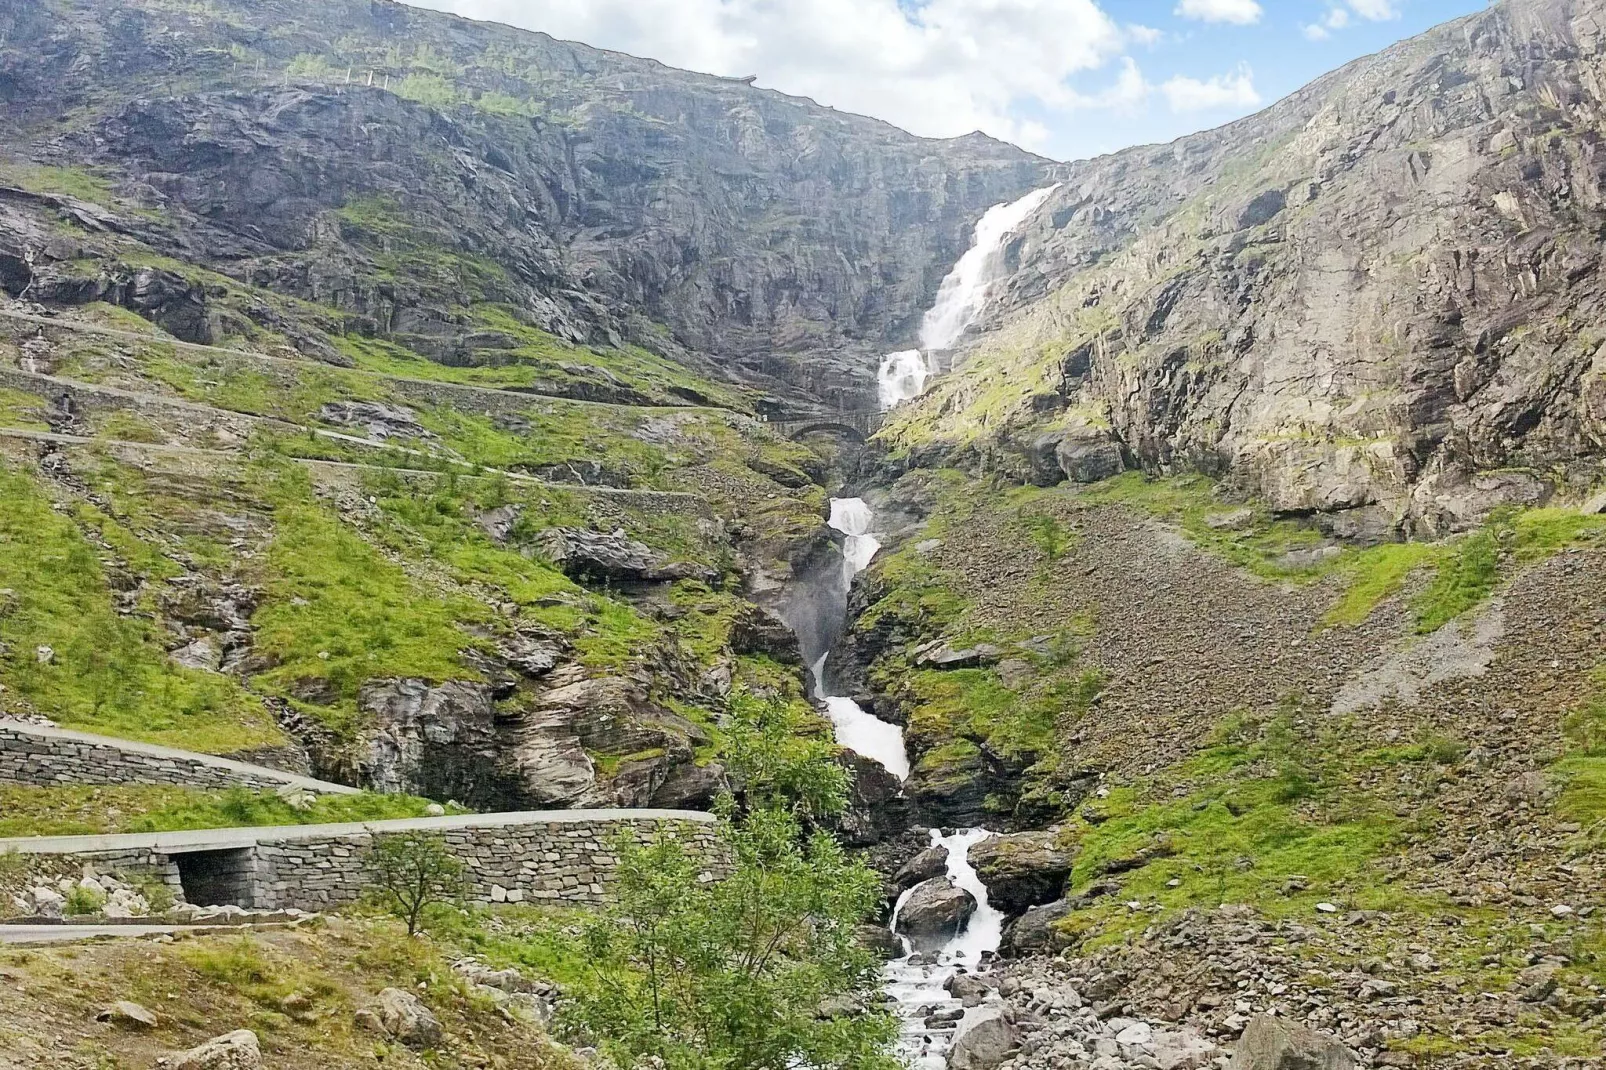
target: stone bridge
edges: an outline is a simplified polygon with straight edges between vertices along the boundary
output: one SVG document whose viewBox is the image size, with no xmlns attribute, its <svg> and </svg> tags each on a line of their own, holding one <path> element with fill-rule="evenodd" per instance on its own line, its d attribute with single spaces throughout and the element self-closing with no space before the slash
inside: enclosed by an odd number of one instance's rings
<svg viewBox="0 0 1606 1070">
<path fill-rule="evenodd" d="M 795 440 L 812 433 L 824 433 L 835 434 L 861 444 L 878 431 L 885 415 L 879 410 L 854 410 L 815 414 L 805 417 L 785 419 L 771 419 L 766 422 L 784 437 Z"/>
</svg>

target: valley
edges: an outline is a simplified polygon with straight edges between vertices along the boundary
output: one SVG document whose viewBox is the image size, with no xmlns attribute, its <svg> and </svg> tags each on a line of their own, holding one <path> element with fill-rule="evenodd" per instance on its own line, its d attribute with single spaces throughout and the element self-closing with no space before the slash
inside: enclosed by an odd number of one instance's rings
<svg viewBox="0 0 1606 1070">
<path fill-rule="evenodd" d="M 0 17 L 0 926 L 152 927 L 138 937 L 0 946 L 0 1067 L 277 1069 L 317 1065 L 625 1070 L 940 1070 L 1596 1067 L 1606 1042 L 1606 373 L 1598 280 L 1606 198 L 1606 6 L 1596 0 L 1508 0 L 1338 69 L 1254 116 L 1173 142 L 1062 164 L 977 134 L 942 141 L 734 80 L 380 0 L 15 0 Z M 429 903 L 410 915 L 383 895 L 384 845 L 406 837 Z"/>
</svg>

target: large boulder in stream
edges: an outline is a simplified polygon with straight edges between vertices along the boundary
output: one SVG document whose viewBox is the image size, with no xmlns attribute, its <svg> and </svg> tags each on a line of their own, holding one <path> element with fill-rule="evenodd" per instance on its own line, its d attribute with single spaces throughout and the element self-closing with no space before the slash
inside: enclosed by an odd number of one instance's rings
<svg viewBox="0 0 1606 1070">
<path fill-rule="evenodd" d="M 923 850 L 901 866 L 892 877 L 892 884 L 899 894 L 922 883 L 946 875 L 949 851 L 946 846 L 938 844 Z"/>
<path fill-rule="evenodd" d="M 993 835 L 971 847 L 968 858 L 988 890 L 990 903 L 1006 915 L 1019 915 L 1029 908 L 1053 902 L 1061 897 L 1074 861 L 1074 854 L 1060 845 L 1058 835 L 1052 831 Z"/>
<path fill-rule="evenodd" d="M 950 879 L 945 876 L 924 882 L 914 889 L 904 901 L 896 922 L 896 933 L 908 938 L 918 950 L 934 950 L 958 934 L 977 909 L 977 900 L 971 893 L 954 885 Z"/>
</svg>

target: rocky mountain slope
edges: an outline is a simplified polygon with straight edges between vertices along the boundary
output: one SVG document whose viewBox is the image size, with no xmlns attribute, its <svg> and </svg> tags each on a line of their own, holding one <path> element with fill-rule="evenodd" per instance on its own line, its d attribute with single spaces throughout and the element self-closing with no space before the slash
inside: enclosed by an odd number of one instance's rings
<svg viewBox="0 0 1606 1070">
<path fill-rule="evenodd" d="M 1 12 L 0 362 L 0 711 L 313 770 L 326 777 L 480 806 L 703 805 L 721 781 L 719 708 L 737 685 L 807 703 L 799 646 L 768 608 L 800 575 L 841 566 L 822 516 L 843 484 L 869 501 L 884 548 L 856 582 L 832 670 L 866 707 L 904 727 L 914 770 L 902 791 L 860 759 L 853 838 L 873 842 L 894 894 L 932 870 L 923 825 L 982 825 L 1011 835 L 977 846 L 977 866 L 1010 915 L 999 987 L 1024 1036 L 1015 1068 L 1157 1058 L 1108 1023 L 1141 1014 L 1230 1046 L 1255 1014 L 1274 1013 L 1336 1035 L 1369 1066 L 1594 1065 L 1606 1033 L 1606 937 L 1599 900 L 1606 741 L 1606 408 L 1599 289 L 1602 0 L 1510 0 L 1335 72 L 1255 117 L 1174 143 L 1061 166 L 976 137 L 936 143 L 744 84 L 384 3 L 21 0 Z M 878 354 L 905 342 L 984 208 L 1060 180 L 1006 250 L 1007 274 L 945 374 L 864 449 L 779 435 L 765 416 L 867 404 Z"/>
<path fill-rule="evenodd" d="M 38 163 L 104 166 L 112 183 L 152 215 L 135 223 L 153 250 L 329 308 L 347 330 L 386 338 L 451 364 L 493 363 L 509 345 L 477 306 L 507 305 L 520 320 L 574 342 L 635 342 L 680 356 L 694 353 L 749 376 L 771 376 L 854 407 L 873 403 L 873 355 L 908 336 L 981 211 L 1041 183 L 1048 162 L 978 135 L 946 142 L 917 139 L 885 124 L 760 89 L 525 32 L 367 0 L 312 6 L 293 2 L 208 4 L 204 9 L 154 2 L 23 0 L 0 15 L 0 91 L 11 150 Z M 48 246 L 36 252 L 37 289 L 64 271 L 76 280 L 85 273 Z M 5 285 L 15 294 L 31 276 L 13 265 Z M 188 338 L 206 342 L 217 327 L 194 323 Z M 29 249 L 12 241 L 11 258 L 25 260 Z"/>
<path fill-rule="evenodd" d="M 1599 84 L 1606 57 L 1606 9 L 1592 0 L 1510 0 L 1344 67 L 1262 113 L 1215 131 L 1069 166 L 1063 183 L 1019 235 L 995 312 L 972 340 L 963 372 L 941 382 L 890 431 L 892 441 L 920 459 L 960 453 L 1040 482 L 1096 479 L 1133 466 L 1152 472 L 1195 470 L 1223 477 L 1286 514 L 1313 514 L 1332 532 L 1375 540 L 1405 531 L 1430 536 L 1476 527 L 1497 505 L 1585 500 L 1606 476 L 1606 365 L 1602 365 L 1598 245 L 1606 175 L 1597 147 L 1606 107 Z"/>
</svg>

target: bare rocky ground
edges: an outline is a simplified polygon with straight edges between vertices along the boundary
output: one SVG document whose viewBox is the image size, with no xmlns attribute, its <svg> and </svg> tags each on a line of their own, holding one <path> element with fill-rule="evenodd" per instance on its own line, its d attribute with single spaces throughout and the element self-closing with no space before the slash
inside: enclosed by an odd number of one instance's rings
<svg viewBox="0 0 1606 1070">
<path fill-rule="evenodd" d="M 1508 561 L 1493 597 L 1429 635 L 1415 635 L 1411 607 L 1432 573 L 1414 575 L 1357 626 L 1323 624 L 1349 580 L 1341 568 L 1307 581 L 1262 578 L 1191 542 L 1174 526 L 1126 504 L 1090 504 L 1072 490 L 1007 503 L 1000 499 L 904 532 L 889 554 L 914 543 L 968 609 L 948 634 L 1045 635 L 1077 622 L 1080 665 L 1097 668 L 1104 685 L 1096 700 L 1058 723 L 1062 762 L 1085 777 L 1089 792 L 1056 827 L 1067 850 L 1081 850 L 1064 899 L 1032 911 L 1030 946 L 999 975 L 1017 978 L 1023 995 L 1007 1001 L 1025 1029 L 1056 992 L 1072 992 L 1102 1018 L 1137 1017 L 1230 1046 L 1256 1014 L 1274 1014 L 1342 1039 L 1366 1066 L 1598 1065 L 1605 1022 L 1600 840 L 1576 717 L 1600 694 L 1599 666 L 1606 651 L 1606 552 L 1584 543 L 1520 568 Z M 1246 830 L 1270 810 L 1234 811 L 1280 760 L 1264 756 L 1222 780 L 1223 731 L 1281 722 L 1293 759 L 1318 785 L 1287 805 L 1288 836 L 1331 835 L 1339 872 L 1294 872 L 1275 842 Z M 1075 538 L 1059 561 L 1046 565 L 1022 531 L 1022 512 L 1055 514 Z M 1085 1057 L 1053 1037 L 1004 1064 L 1023 1067 L 1105 1066 L 1090 1042 Z M 1351 856 L 1342 832 L 1360 822 L 1388 827 L 1374 847 Z M 1206 843 L 1215 826 L 1191 820 L 1192 810 L 1227 803 L 1226 846 Z M 1384 760 L 1411 749 L 1435 752 L 1426 760 Z M 1130 831 L 1100 839 L 1125 820 Z"/>
</svg>

